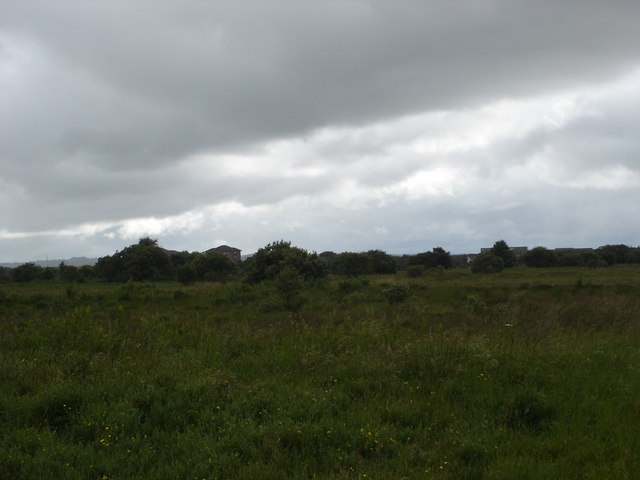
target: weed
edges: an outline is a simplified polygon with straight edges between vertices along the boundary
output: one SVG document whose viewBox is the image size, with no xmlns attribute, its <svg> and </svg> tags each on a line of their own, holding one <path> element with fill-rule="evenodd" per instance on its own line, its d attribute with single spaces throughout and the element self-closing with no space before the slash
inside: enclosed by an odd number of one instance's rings
<svg viewBox="0 0 640 480">
<path fill-rule="evenodd" d="M 487 305 L 484 299 L 480 296 L 476 294 L 471 294 L 466 299 L 467 304 L 472 311 L 476 314 L 482 314 L 486 313 L 487 309 Z"/>
</svg>

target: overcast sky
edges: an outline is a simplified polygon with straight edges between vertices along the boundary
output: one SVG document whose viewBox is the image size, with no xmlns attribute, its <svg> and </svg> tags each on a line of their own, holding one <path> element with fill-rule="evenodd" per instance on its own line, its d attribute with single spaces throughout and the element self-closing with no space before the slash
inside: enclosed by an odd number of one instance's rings
<svg viewBox="0 0 640 480">
<path fill-rule="evenodd" d="M 108 255 L 148 235 L 168 249 L 200 251 L 225 243 L 250 253 L 272 241 L 284 239 L 309 250 L 360 251 L 377 248 L 393 253 L 417 253 L 440 245 L 453 253 L 474 252 L 503 238 L 512 246 L 597 246 L 612 243 L 640 245 L 640 0 L 563 0 L 279 1 L 127 0 L 0 0 L 0 261 Z"/>
</svg>

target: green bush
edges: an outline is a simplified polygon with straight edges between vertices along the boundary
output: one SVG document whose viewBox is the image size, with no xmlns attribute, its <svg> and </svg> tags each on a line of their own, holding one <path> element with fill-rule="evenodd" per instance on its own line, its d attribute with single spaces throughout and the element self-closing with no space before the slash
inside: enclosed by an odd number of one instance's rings
<svg viewBox="0 0 640 480">
<path fill-rule="evenodd" d="M 12 273 L 12 277 L 15 282 L 24 283 L 33 281 L 37 279 L 41 276 L 43 269 L 39 266 L 34 263 L 30 262 L 21 265 L 13 269 Z"/>
<path fill-rule="evenodd" d="M 487 252 L 477 256 L 474 260 L 471 265 L 471 271 L 474 273 L 496 273 L 501 272 L 504 268 L 504 263 L 501 257 L 498 256 L 491 252 Z"/>
<path fill-rule="evenodd" d="M 176 270 L 176 280 L 185 285 L 191 284 L 195 281 L 197 277 L 197 273 L 196 268 L 192 263 L 188 263 L 179 266 Z"/>
<path fill-rule="evenodd" d="M 402 303 L 406 301 L 409 295 L 409 289 L 404 285 L 394 285 L 385 290 L 385 296 L 389 304 L 396 305 Z"/>
</svg>

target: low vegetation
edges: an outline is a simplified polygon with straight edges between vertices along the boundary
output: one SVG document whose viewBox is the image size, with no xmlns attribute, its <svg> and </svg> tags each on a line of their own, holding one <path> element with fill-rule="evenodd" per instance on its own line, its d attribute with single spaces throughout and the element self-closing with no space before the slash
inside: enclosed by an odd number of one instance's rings
<svg viewBox="0 0 640 480">
<path fill-rule="evenodd" d="M 99 282 L 89 277 L 79 284 L 56 279 L 0 283 L 0 478 L 49 479 L 366 479 L 631 479 L 640 469 L 640 350 L 640 266 L 616 266 L 605 268 L 510 268 L 494 274 L 473 273 L 465 269 L 429 268 L 418 262 L 405 274 L 305 275 L 293 267 L 299 264 L 311 271 L 325 257 L 299 254 L 275 269 L 265 258 L 265 279 L 247 282 L 235 272 L 215 281 Z"/>
</svg>

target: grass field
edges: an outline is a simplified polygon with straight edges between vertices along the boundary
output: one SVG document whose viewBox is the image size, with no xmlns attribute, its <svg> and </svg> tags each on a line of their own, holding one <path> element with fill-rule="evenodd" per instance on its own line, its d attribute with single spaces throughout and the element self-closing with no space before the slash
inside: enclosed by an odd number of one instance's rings
<svg viewBox="0 0 640 480">
<path fill-rule="evenodd" d="M 0 284 L 0 478 L 5 479 L 467 479 L 640 479 L 640 268 L 623 266 L 598 269 L 512 269 L 496 275 L 472 275 L 465 270 L 431 271 L 414 280 L 400 274 L 356 279 L 333 278 L 304 288 L 302 307 L 293 311 L 283 309 L 275 285 L 213 284 L 73 284 L 56 283 Z"/>
</svg>

